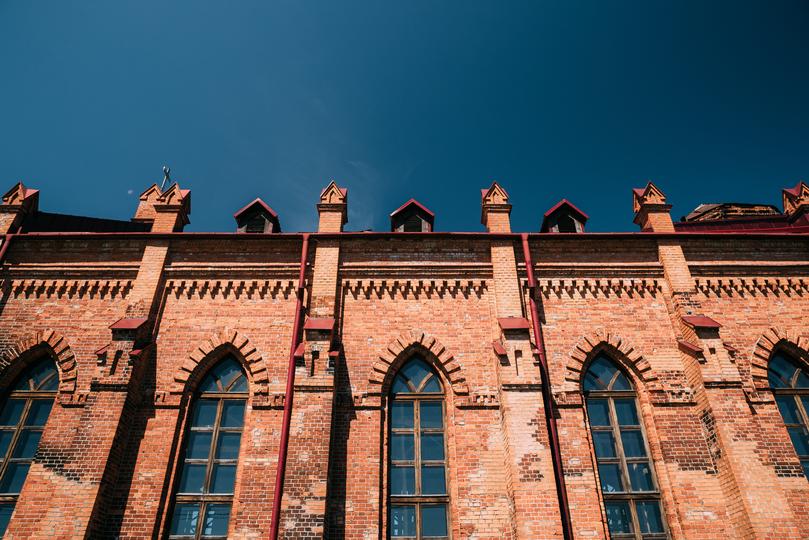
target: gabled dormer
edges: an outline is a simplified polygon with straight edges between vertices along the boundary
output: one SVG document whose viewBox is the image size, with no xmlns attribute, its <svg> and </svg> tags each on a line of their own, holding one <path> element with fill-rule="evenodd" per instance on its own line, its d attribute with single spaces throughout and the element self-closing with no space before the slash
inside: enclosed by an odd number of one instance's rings
<svg viewBox="0 0 809 540">
<path fill-rule="evenodd" d="M 540 232 L 565 233 L 584 233 L 586 221 L 589 219 L 587 215 L 566 199 L 562 200 L 545 213 L 543 219 Z"/>
<path fill-rule="evenodd" d="M 412 198 L 390 214 L 391 226 L 391 231 L 398 232 L 432 232 L 435 218 L 435 214 L 416 200 Z"/>
<path fill-rule="evenodd" d="M 259 198 L 257 198 L 233 214 L 237 224 L 237 232 L 242 233 L 277 233 L 281 232 L 280 223 L 276 212 Z"/>
</svg>

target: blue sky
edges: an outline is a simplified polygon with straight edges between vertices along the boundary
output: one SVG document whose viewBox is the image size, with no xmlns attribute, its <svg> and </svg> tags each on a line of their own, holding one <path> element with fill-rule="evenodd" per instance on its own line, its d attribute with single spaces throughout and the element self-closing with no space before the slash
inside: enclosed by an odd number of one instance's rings
<svg viewBox="0 0 809 540">
<path fill-rule="evenodd" d="M 279 213 L 284 231 L 315 229 L 315 199 L 331 178 L 349 189 L 349 229 L 388 229 L 388 213 L 412 196 L 437 213 L 436 230 L 480 230 L 479 189 L 498 179 L 512 195 L 514 230 L 538 230 L 542 213 L 564 196 L 590 215 L 589 231 L 633 230 L 630 189 L 653 179 L 668 195 L 676 219 L 701 202 L 735 201 L 780 203 L 780 188 L 809 177 L 809 9 L 807 1 L 513 1 L 231 1 L 33 2 L 0 0 L 0 188 L 20 180 L 42 190 L 42 210 L 125 219 L 132 217 L 140 191 L 162 178 L 161 165 L 169 164 L 176 179 L 193 193 L 190 231 L 234 230 L 232 212 L 259 195 Z"/>
</svg>

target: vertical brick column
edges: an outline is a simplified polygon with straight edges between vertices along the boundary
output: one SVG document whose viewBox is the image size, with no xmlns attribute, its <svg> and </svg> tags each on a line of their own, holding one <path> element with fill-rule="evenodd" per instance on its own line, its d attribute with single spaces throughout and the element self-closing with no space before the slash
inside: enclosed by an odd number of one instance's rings
<svg viewBox="0 0 809 540">
<path fill-rule="evenodd" d="M 561 535 L 561 531 L 550 450 L 542 401 L 539 369 L 536 365 L 531 340 L 530 327 L 523 304 L 515 250 L 518 240 L 505 238 L 491 240 L 491 253 L 496 319 L 492 327 L 493 347 L 500 350 L 490 356 L 497 365 L 501 426 L 507 462 L 505 479 L 512 506 L 511 525 L 516 538 L 551 538 Z M 510 233 L 510 206 L 507 192 L 498 184 L 494 182 L 488 190 L 482 190 L 482 222 L 490 233 Z"/>
<path fill-rule="evenodd" d="M 144 374 L 154 361 L 151 332 L 161 297 L 162 274 L 169 248 L 168 239 L 154 239 L 146 242 L 137 276 L 119 321 L 110 321 L 110 342 L 98 358 L 96 371 L 91 380 L 89 393 L 76 428 L 70 433 L 50 428 L 43 433 L 36 461 L 32 466 L 7 533 L 9 537 L 52 538 L 55 530 L 65 537 L 99 537 L 105 534 L 104 528 L 112 508 L 117 480 L 125 459 L 131 458 L 125 452 L 130 437 L 136 437 L 132 424 L 138 404 L 144 393 Z M 186 222 L 188 191 L 183 196 L 186 202 L 177 202 L 181 193 L 177 187 L 173 195 L 161 201 L 154 197 L 155 215 L 154 223 L 159 232 L 171 232 L 177 224 Z M 64 455 L 65 437 L 71 438 L 68 447 L 72 455 Z M 59 403 L 54 405 L 55 420 L 62 414 Z"/>
<path fill-rule="evenodd" d="M 699 359 L 681 348 L 680 356 L 685 368 L 686 376 L 694 392 L 699 414 L 716 466 L 731 522 L 728 527 L 736 538 L 801 538 L 800 529 L 783 490 L 773 488 L 779 481 L 775 471 L 758 447 L 765 441 L 757 441 L 761 430 L 743 391 L 739 371 L 732 363 L 720 337 L 720 326 L 703 312 L 680 241 L 676 239 L 659 239 L 658 253 L 668 287 L 671 319 L 675 334 L 681 341 L 706 352 L 705 358 Z M 650 182 L 646 188 L 634 190 L 635 223 L 647 232 L 673 232 L 674 228 L 664 194 Z"/>
<path fill-rule="evenodd" d="M 332 429 L 332 412 L 334 400 L 334 369 L 331 363 L 335 356 L 329 354 L 337 345 L 336 303 L 340 246 L 338 239 L 315 239 L 314 266 L 310 275 L 311 285 L 309 306 L 304 326 L 303 357 L 296 369 L 293 410 L 281 515 L 281 535 L 285 538 L 324 538 L 325 527 L 328 478 Z M 346 221 L 347 203 L 347 190 L 331 182 L 323 191 L 317 206 L 319 214 L 319 232 L 340 233 Z"/>
<path fill-rule="evenodd" d="M 20 181 L 2 197 L 0 204 L 0 234 L 16 233 L 20 226 L 25 216 L 28 214 L 36 211 L 38 207 L 38 190 L 26 188 Z"/>
</svg>

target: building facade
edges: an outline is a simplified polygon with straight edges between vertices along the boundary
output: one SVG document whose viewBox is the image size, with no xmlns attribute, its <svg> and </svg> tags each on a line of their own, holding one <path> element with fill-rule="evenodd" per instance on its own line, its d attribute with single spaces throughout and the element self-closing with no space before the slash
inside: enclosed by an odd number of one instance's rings
<svg viewBox="0 0 809 540">
<path fill-rule="evenodd" d="M 554 538 L 809 539 L 809 235 L 809 187 L 802 183 L 783 192 L 784 212 L 761 205 L 705 205 L 676 224 L 665 196 L 653 183 L 632 192 L 637 233 L 585 233 L 586 214 L 565 200 L 548 211 L 538 233 L 512 233 L 508 193 L 496 183 L 481 192 L 481 233 L 435 232 L 433 212 L 411 200 L 391 215 L 391 232 L 344 232 L 349 192 L 331 182 L 317 201 L 318 232 L 282 233 L 280 216 L 259 199 L 236 212 L 237 233 L 183 233 L 190 211 L 190 193 L 176 185 L 145 190 L 131 222 L 60 215 L 39 210 L 39 192 L 18 183 L 1 199 L 0 216 L 0 457 L 0 524 L 7 538 L 408 538 L 539 539 Z"/>
</svg>

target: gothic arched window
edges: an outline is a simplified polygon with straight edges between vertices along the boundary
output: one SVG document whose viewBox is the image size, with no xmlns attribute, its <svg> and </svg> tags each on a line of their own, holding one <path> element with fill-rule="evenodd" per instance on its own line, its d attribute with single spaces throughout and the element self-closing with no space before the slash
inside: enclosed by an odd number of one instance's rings
<svg viewBox="0 0 809 540">
<path fill-rule="evenodd" d="M 248 388 L 247 379 L 238 361 L 231 356 L 227 356 L 212 367 L 202 381 L 192 404 L 178 474 L 169 533 L 170 539 L 226 538 L 232 503 Z"/>
<path fill-rule="evenodd" d="M 36 453 L 43 430 L 53 405 L 59 383 L 58 374 L 54 361 L 49 357 L 44 357 L 31 365 L 17 378 L 0 411 L 0 488 L 0 537 L 4 534 L 32 462 Z"/>
<path fill-rule="evenodd" d="M 799 458 L 805 475 L 809 478 L 809 413 L 809 373 L 791 359 L 779 351 L 774 355 L 769 364 L 768 377 L 771 388 L 797 454 Z"/>
<path fill-rule="evenodd" d="M 593 445 L 596 455 L 598 472 L 611 539 L 659 539 L 668 538 L 662 511 L 659 491 L 649 453 L 648 446 L 639 414 L 635 391 L 630 381 L 611 359 L 600 353 L 591 363 L 584 377 L 583 386 Z"/>
<path fill-rule="evenodd" d="M 389 536 L 398 539 L 449 539 L 447 473 L 443 389 L 438 376 L 422 358 L 414 357 L 402 367 L 393 382 L 391 392 L 389 448 L 390 457 L 389 480 L 390 503 Z"/>
</svg>

